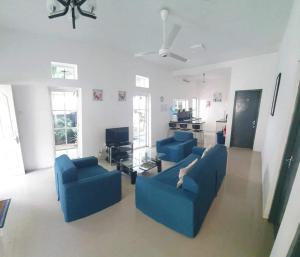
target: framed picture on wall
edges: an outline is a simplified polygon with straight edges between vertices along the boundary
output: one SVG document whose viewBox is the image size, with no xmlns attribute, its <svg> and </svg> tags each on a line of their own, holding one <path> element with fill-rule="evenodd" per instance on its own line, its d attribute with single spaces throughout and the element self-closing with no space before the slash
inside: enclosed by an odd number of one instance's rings
<svg viewBox="0 0 300 257">
<path fill-rule="evenodd" d="M 118 99 L 121 103 L 122 102 L 126 101 L 126 95 L 127 95 L 126 91 L 118 91 Z"/>
<path fill-rule="evenodd" d="M 222 102 L 222 93 L 220 92 L 215 92 L 213 95 L 213 102 Z"/>
<path fill-rule="evenodd" d="M 103 90 L 97 89 L 93 89 L 93 100 L 96 101 L 103 101 Z"/>
<path fill-rule="evenodd" d="M 281 73 L 279 73 L 276 79 L 276 82 L 274 91 L 272 104 L 271 111 L 271 116 L 274 116 L 276 105 L 278 94 L 279 89 L 281 80 Z"/>
</svg>

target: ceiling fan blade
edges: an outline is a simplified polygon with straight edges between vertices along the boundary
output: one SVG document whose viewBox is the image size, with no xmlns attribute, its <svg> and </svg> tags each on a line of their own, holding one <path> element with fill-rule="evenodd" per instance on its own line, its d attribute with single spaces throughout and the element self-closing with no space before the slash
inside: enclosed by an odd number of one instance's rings
<svg viewBox="0 0 300 257">
<path fill-rule="evenodd" d="M 157 54 L 157 51 L 151 51 L 147 52 L 142 52 L 134 54 L 135 57 L 140 57 L 150 55 Z"/>
<path fill-rule="evenodd" d="M 171 31 L 166 39 L 166 40 L 163 45 L 164 47 L 165 48 L 170 49 L 173 44 L 173 43 L 175 40 L 181 28 L 181 26 L 177 24 L 174 24 L 174 25 Z"/>
<path fill-rule="evenodd" d="M 184 57 L 178 55 L 174 53 L 170 52 L 168 56 L 175 59 L 179 61 L 186 62 L 188 61 L 188 59 Z"/>
</svg>

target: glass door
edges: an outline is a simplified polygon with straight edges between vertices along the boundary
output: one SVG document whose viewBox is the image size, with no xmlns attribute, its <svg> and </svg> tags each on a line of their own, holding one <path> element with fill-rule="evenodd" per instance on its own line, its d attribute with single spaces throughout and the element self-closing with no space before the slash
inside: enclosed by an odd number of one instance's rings
<svg viewBox="0 0 300 257">
<path fill-rule="evenodd" d="M 54 133 L 55 147 L 56 157 L 66 153 L 70 158 L 78 158 L 80 154 L 79 155 L 78 138 L 78 130 L 79 132 L 78 123 L 78 110 L 79 108 L 78 93 L 77 89 L 72 91 L 51 91 L 52 109 L 53 121 Z"/>
<path fill-rule="evenodd" d="M 195 118 L 199 118 L 199 102 L 198 98 L 194 97 L 193 99 L 192 97 L 192 117 Z"/>
<path fill-rule="evenodd" d="M 150 96 L 144 95 L 138 95 L 133 97 L 133 146 L 135 149 L 138 148 L 148 147 L 149 146 L 151 141 L 150 138 L 150 100 L 149 102 Z"/>
</svg>

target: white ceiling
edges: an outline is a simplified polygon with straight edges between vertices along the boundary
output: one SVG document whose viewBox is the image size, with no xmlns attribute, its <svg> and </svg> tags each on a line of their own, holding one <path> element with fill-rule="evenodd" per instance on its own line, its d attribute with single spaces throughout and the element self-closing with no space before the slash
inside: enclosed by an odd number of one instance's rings
<svg viewBox="0 0 300 257">
<path fill-rule="evenodd" d="M 201 86 L 205 84 L 209 84 L 208 85 L 212 82 L 227 81 L 229 83 L 231 76 L 231 68 L 227 67 L 225 68 L 216 68 L 212 70 L 206 70 L 200 73 L 192 75 L 178 75 L 173 77 L 181 84 L 184 85 L 197 85 Z M 203 79 L 203 74 L 205 74 L 205 79 Z"/>
<path fill-rule="evenodd" d="M 143 58 L 152 62 L 163 64 L 172 70 L 213 63 L 276 51 L 285 29 L 293 0 L 153 0 L 98 0 L 97 21 L 81 18 L 77 22 L 77 29 L 73 31 L 70 20 L 65 17 L 52 20 L 47 19 L 46 0 L 1 0 L 0 17 L 0 26 L 11 29 L 50 35 L 50 36 L 77 40 L 98 41 L 131 54 L 142 51 L 158 50 L 161 45 L 161 23 L 159 11 L 162 7 L 167 7 L 170 11 L 172 16 L 169 22 L 176 22 L 183 26 L 173 46 L 173 51 L 190 59 L 189 63 L 181 63 L 175 60 L 168 60 L 155 56 Z M 200 49 L 189 49 L 190 45 L 204 43 L 207 49 L 204 51 Z"/>
</svg>

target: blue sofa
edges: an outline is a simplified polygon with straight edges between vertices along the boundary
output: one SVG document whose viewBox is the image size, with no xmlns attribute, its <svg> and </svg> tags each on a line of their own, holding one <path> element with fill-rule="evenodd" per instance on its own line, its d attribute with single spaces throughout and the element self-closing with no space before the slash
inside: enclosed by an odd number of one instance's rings
<svg viewBox="0 0 300 257">
<path fill-rule="evenodd" d="M 136 207 L 144 213 L 158 222 L 163 224 L 172 229 L 189 237 L 195 237 L 199 230 L 209 209 L 211 204 L 216 196 L 226 172 L 227 156 L 227 150 L 225 146 L 221 145 L 216 145 L 201 159 L 204 148 L 195 147 L 190 155 L 183 160 L 172 167 L 153 177 L 145 177 L 141 176 L 137 178 L 136 185 Z M 198 157 L 198 160 L 187 173 L 184 178 L 182 187 L 178 189 L 176 187 L 178 180 L 178 175 L 180 168 L 185 167 Z"/>
<path fill-rule="evenodd" d="M 170 137 L 156 142 L 156 149 L 158 154 L 162 160 L 177 162 L 178 162 L 188 156 L 192 152 L 192 148 L 197 145 L 197 139 L 193 139 L 193 133 L 189 132 L 177 131 L 174 133 L 174 137 Z"/>
<path fill-rule="evenodd" d="M 108 207 L 121 200 L 121 175 L 119 171 L 115 171 L 109 172 L 97 164 L 99 163 L 96 157 L 90 157 L 72 160 L 71 161 L 67 155 L 63 155 L 55 158 L 55 177 L 58 200 L 60 201 L 65 220 L 67 222 L 73 221 L 89 215 Z"/>
</svg>

